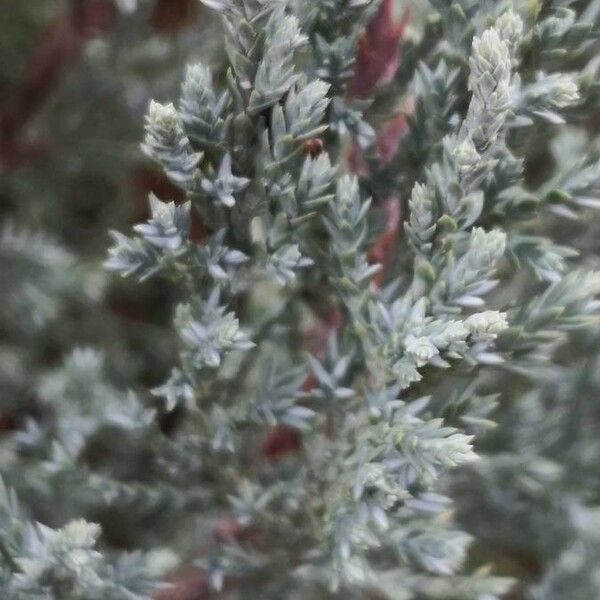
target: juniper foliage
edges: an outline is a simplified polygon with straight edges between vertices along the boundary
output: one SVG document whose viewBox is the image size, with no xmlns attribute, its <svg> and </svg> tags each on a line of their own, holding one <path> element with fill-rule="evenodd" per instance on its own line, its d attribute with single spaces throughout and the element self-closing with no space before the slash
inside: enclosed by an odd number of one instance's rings
<svg viewBox="0 0 600 600">
<path fill-rule="evenodd" d="M 156 547 L 171 544 L 184 562 L 196 562 L 215 589 L 239 598 L 500 598 L 515 588 L 525 599 L 597 596 L 597 412 L 594 402 L 600 281 L 593 238 L 582 227 L 598 207 L 598 152 L 586 122 L 597 108 L 597 33 L 600 3 L 437 0 L 421 5 L 402 48 L 403 63 L 391 78 L 372 89 L 367 101 L 355 99 L 351 87 L 357 46 L 364 49 L 363 28 L 380 7 L 374 0 L 327 0 L 320 3 L 273 0 L 203 0 L 220 17 L 227 59 L 222 69 L 203 61 L 187 68 L 178 103 L 149 103 L 142 150 L 186 196 L 185 203 L 149 196 L 149 218 L 127 235 L 116 231 L 105 267 L 126 277 L 167 282 L 180 298 L 171 329 L 178 348 L 169 378 L 153 388 L 154 405 L 105 382 L 99 353 L 81 349 L 39 384 L 39 395 L 56 413 L 42 429 L 36 422 L 19 433 L 20 444 L 47 459 L 40 487 L 65 490 L 73 511 L 93 515 L 109 505 L 135 521 L 154 520 L 139 546 Z M 97 527 L 77 521 L 56 529 L 25 525 L 9 493 L 3 491 L 9 525 L 4 527 L 2 584 L 8 592 L 80 598 L 145 598 L 158 571 L 151 555 L 117 562 L 94 551 Z M 143 463 L 144 477 L 90 459 L 83 450 L 118 435 Z M 537 565 L 536 580 L 469 559 L 469 549 L 480 544 L 500 557 L 526 551 Z M 396 151 L 383 160 L 376 131 L 403 107 L 406 125 Z M 399 206 L 401 226 L 392 229 L 392 252 L 384 245 L 389 206 Z M 293 451 L 274 456 L 270 445 L 281 432 Z M 201 242 L 192 233 L 193 221 L 201 218 L 206 234 Z M 361 168 L 354 174 L 347 154 L 360 156 Z M 82 557 L 78 571 L 64 555 Z M 512 534 L 503 540 L 498 522 Z"/>
</svg>

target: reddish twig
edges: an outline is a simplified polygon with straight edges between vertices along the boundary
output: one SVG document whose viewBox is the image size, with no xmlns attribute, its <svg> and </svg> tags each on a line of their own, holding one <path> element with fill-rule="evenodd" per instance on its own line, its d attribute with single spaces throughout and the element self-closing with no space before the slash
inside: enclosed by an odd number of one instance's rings
<svg viewBox="0 0 600 600">
<path fill-rule="evenodd" d="M 369 23 L 359 41 L 354 76 L 349 87 L 349 96 L 362 98 L 368 96 L 378 84 L 388 81 L 394 76 L 399 64 L 399 43 L 410 16 L 410 10 L 406 6 L 399 21 L 394 20 L 394 0 L 383 0 L 380 5 L 378 11 Z"/>
<path fill-rule="evenodd" d="M 383 267 L 376 274 L 373 279 L 375 285 L 380 286 L 384 281 L 386 269 L 393 258 L 394 251 L 399 228 L 401 221 L 401 204 L 399 198 L 391 197 L 383 205 L 385 224 L 383 231 L 378 235 L 368 253 L 368 259 L 371 264 L 379 264 Z"/>
<path fill-rule="evenodd" d="M 407 129 L 407 122 L 405 113 L 401 113 L 383 125 L 378 134 L 376 142 L 378 153 L 383 164 L 388 163 L 397 153 L 400 141 Z"/>
</svg>

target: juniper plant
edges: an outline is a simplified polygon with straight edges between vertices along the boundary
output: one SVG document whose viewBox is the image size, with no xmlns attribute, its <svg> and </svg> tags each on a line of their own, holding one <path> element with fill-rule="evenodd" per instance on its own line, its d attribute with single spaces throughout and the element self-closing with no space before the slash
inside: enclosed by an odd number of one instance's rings
<svg viewBox="0 0 600 600">
<path fill-rule="evenodd" d="M 343 148 L 352 139 L 369 154 L 374 135 L 357 106 L 344 100 L 358 24 L 371 11 L 370 2 L 332 3 L 317 12 L 283 3 L 210 0 L 207 4 L 222 14 L 230 66 L 218 91 L 205 65 L 192 66 L 184 83 L 181 113 L 172 105 L 150 107 L 145 146 L 175 182 L 185 185 L 190 202 L 180 207 L 151 201 L 152 218 L 136 238 L 117 237 L 107 266 L 126 272 L 160 273 L 185 283 L 186 299 L 175 320 L 182 342 L 181 359 L 170 380 L 156 392 L 167 397 L 169 406 L 184 405 L 186 427 L 174 434 L 173 444 L 194 421 L 199 452 L 204 447 L 206 477 L 214 481 L 210 504 L 234 515 L 237 532 L 202 560 L 215 587 L 244 577 L 244 594 L 362 594 L 373 588 L 394 598 L 423 596 L 490 597 L 506 592 L 509 581 L 480 573 L 460 575 L 470 538 L 452 526 L 451 505 L 439 480 L 452 467 L 476 460 L 472 439 L 493 404 L 476 396 L 477 385 L 498 370 L 547 357 L 565 337 L 551 334 L 580 326 L 595 309 L 598 276 L 592 272 L 564 272 L 572 251 L 523 232 L 518 217 L 534 228 L 537 213 L 548 204 L 542 194 L 525 188 L 519 149 L 528 130 L 535 136 L 539 121 L 560 124 L 584 101 L 575 75 L 534 72 L 527 55 L 538 44 L 554 44 L 543 34 L 550 18 L 506 4 L 436 3 L 442 38 L 432 48 L 424 38 L 414 78 L 414 119 L 398 154 L 381 170 L 372 157 L 361 181 L 344 173 Z M 376 206 L 390 193 L 409 197 L 402 256 L 379 289 L 371 279 L 382 266 L 368 263 L 368 249 L 375 232 L 369 217 L 373 203 L 363 193 L 371 189 Z M 303 431 L 304 449 L 281 465 L 266 464 L 264 458 L 240 456 L 241 449 L 262 429 L 279 422 Z M 340 324 L 326 353 L 303 358 L 295 341 L 306 328 L 307 312 L 317 316 L 337 310 Z M 197 210 L 224 246 L 217 270 L 188 238 L 190 210 Z M 530 289 L 519 289 L 521 309 L 506 299 L 521 268 L 528 269 L 548 286 L 543 295 L 526 300 Z M 433 115 L 418 108 L 434 85 L 447 86 L 448 96 Z M 306 152 L 306 139 L 324 134 L 325 149 L 318 157 Z M 443 395 L 449 379 L 469 383 L 463 396 Z M 313 373 L 306 384 L 291 374 L 302 363 Z M 418 119 L 436 123 L 421 142 L 410 138 L 428 131 Z M 296 383 L 283 388 L 263 370 Z M 226 256 L 241 257 L 227 270 Z"/>
<path fill-rule="evenodd" d="M 30 448 L 52 448 L 44 485 L 63 483 L 78 491 L 76 506 L 88 516 L 103 507 L 121 508 L 130 519 L 154 523 L 139 546 L 158 546 L 173 545 L 185 562 L 197 562 L 213 588 L 240 598 L 499 598 L 513 588 L 514 580 L 467 556 L 470 544 L 504 547 L 494 526 L 498 516 L 537 529 L 537 516 L 566 523 L 551 532 L 555 543 L 520 541 L 535 556 L 539 579 L 518 584 L 523 598 L 561 597 L 568 588 L 582 598 L 594 596 L 598 578 L 587 568 L 597 557 L 597 481 L 590 469 L 596 455 L 597 410 L 576 398 L 582 389 L 595 390 L 589 348 L 595 348 L 600 277 L 589 238 L 564 233 L 598 205 L 598 152 L 586 133 L 586 119 L 597 105 L 596 70 L 598 4 L 438 1 L 420 4 L 402 47 L 402 64 L 378 85 L 356 86 L 355 48 L 364 49 L 390 3 L 367 0 L 328 0 L 320 4 L 279 0 L 203 0 L 221 19 L 227 59 L 223 69 L 199 62 L 186 70 L 179 103 L 150 103 L 142 149 L 187 196 L 184 202 L 149 197 L 149 218 L 129 236 L 115 232 L 106 267 L 125 276 L 169 282 L 181 300 L 172 320 L 179 350 L 169 377 L 153 389 L 155 412 L 133 394 L 128 399 L 102 379 L 99 354 L 81 350 L 40 385 L 40 395 L 58 410 L 53 426 L 38 437 L 22 431 Z M 75 522 L 55 531 L 39 528 L 2 546 L 6 589 L 79 598 L 128 597 L 114 562 L 93 552 L 96 526 Z M 85 455 L 102 434 L 117 433 L 144 463 L 144 476 L 108 468 Z M 383 157 L 380 143 L 390 119 L 402 124 L 400 137 Z M 74 574 L 64 550 L 74 548 L 85 567 Z M 574 352 L 583 327 L 591 330 L 583 353 Z M 207 233 L 201 243 L 190 231 L 200 218 Z M 158 575 L 142 561 L 134 574 Z M 401 227 L 394 226 L 390 206 L 400 212 Z M 532 147 L 554 150 L 535 157 Z"/>
</svg>

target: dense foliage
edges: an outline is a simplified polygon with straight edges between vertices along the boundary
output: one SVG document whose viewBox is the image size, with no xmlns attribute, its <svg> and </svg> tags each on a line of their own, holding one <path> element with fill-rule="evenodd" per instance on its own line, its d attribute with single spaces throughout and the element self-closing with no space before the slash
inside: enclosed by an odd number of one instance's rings
<svg viewBox="0 0 600 600">
<path fill-rule="evenodd" d="M 204 0 L 205 33 L 225 52 L 208 51 L 186 68 L 178 102 L 149 101 L 141 150 L 169 180 L 148 195 L 148 216 L 130 232 L 116 231 L 104 268 L 139 282 L 128 294 L 146 293 L 159 315 L 133 343 L 132 325 L 98 334 L 100 350 L 61 348 L 62 364 L 48 368 L 33 349 L 48 323 L 69 323 L 65 303 L 109 323 L 116 317 L 102 298 L 106 275 L 59 246 L 10 225 L 0 238 L 6 281 L 2 306 L 2 411 L 19 416 L 2 439 L 2 473 L 15 492 L 0 488 L 0 587 L 7 598 L 97 599 L 197 598 L 220 592 L 231 598 L 357 598 L 491 600 L 502 597 L 587 600 L 599 596 L 600 514 L 598 376 L 600 274 L 595 236 L 600 187 L 600 156 L 597 132 L 600 2 L 436 0 L 417 2 L 397 16 L 390 0 Z M 118 3 L 128 20 L 147 9 L 135 3 Z M 137 359 L 159 367 L 143 369 L 122 366 Z M 161 591 L 160 579 L 176 582 Z"/>
</svg>

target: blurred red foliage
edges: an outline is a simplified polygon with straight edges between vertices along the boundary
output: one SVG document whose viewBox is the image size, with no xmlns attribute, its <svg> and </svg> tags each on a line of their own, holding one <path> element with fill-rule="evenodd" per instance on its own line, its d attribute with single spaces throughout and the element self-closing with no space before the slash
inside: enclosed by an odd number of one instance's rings
<svg viewBox="0 0 600 600">
<path fill-rule="evenodd" d="M 196 15 L 199 5 L 198 0 L 157 0 L 155 4 L 151 17 L 151 23 L 154 29 L 162 33 L 171 34 L 175 33 L 191 22 Z"/>
<path fill-rule="evenodd" d="M 265 457 L 273 461 L 277 461 L 287 454 L 292 453 L 300 452 L 302 448 L 302 440 L 301 433 L 296 429 L 284 424 L 277 424 L 269 429 L 265 440 L 262 446 L 262 450 Z"/>
<path fill-rule="evenodd" d="M 401 113 L 383 125 L 381 129 L 378 133 L 376 143 L 379 156 L 383 164 L 388 163 L 395 155 L 399 147 L 400 141 L 406 130 L 407 126 L 406 115 Z"/>
<path fill-rule="evenodd" d="M 382 232 L 378 235 L 368 253 L 368 259 L 371 264 L 379 264 L 383 267 L 377 272 L 373 278 L 373 282 L 378 286 L 382 284 L 384 280 L 386 268 L 392 259 L 397 237 L 398 231 L 401 221 L 401 204 L 398 198 L 393 197 L 386 200 L 382 207 L 384 212 L 385 226 Z"/>
<path fill-rule="evenodd" d="M 410 11 L 408 5 L 404 10 L 400 19 L 396 22 L 393 12 L 394 0 L 383 0 L 377 12 L 368 24 L 359 42 L 354 75 L 349 87 L 349 97 L 364 97 L 369 95 L 378 84 L 388 81 L 393 77 L 399 65 L 400 55 L 400 40 L 410 17 Z M 378 155 L 383 164 L 389 162 L 397 152 L 400 141 L 406 130 L 406 115 L 402 112 L 383 125 L 377 135 L 376 144 Z M 368 165 L 358 145 L 354 144 L 349 149 L 346 159 L 351 170 L 359 176 L 368 175 Z"/>
<path fill-rule="evenodd" d="M 396 72 L 399 62 L 399 42 L 410 16 L 410 11 L 408 7 L 404 10 L 399 22 L 394 19 L 394 0 L 382 0 L 377 13 L 369 23 L 359 41 L 354 76 L 349 87 L 349 96 L 354 97 L 367 97 L 377 85 L 390 80 Z"/>
</svg>

